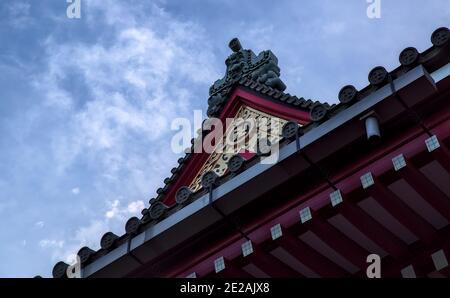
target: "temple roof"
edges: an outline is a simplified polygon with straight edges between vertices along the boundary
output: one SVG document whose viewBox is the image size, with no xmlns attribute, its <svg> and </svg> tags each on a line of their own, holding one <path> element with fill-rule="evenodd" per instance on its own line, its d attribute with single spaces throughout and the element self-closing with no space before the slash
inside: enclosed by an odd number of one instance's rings
<svg viewBox="0 0 450 298">
<path fill-rule="evenodd" d="M 226 60 L 227 70 L 225 76 L 213 84 L 210 89 L 208 116 L 213 117 L 218 116 L 229 99 L 229 96 L 234 89 L 239 88 L 255 93 L 267 99 L 294 108 L 309 111 L 311 121 L 300 128 L 301 133 L 313 131 L 316 127 L 345 110 L 354 104 L 363 100 L 376 91 L 385 86 L 417 66 L 421 65 L 430 73 L 449 63 L 450 59 L 450 32 L 448 28 L 439 28 L 433 32 L 431 39 L 432 47 L 420 53 L 414 47 L 409 47 L 400 52 L 399 59 L 400 65 L 395 69 L 389 72 L 383 67 L 379 66 L 370 71 L 368 77 L 369 85 L 359 91 L 352 85 L 344 86 L 338 94 L 339 104 L 331 105 L 291 95 L 283 92 L 286 87 L 279 77 L 280 73 L 275 55 L 270 51 L 264 51 L 257 56 L 250 50 L 244 50 L 237 39 L 233 39 L 229 44 L 234 53 Z M 179 200 L 179 203 L 168 206 L 163 203 L 165 196 L 183 171 L 187 163 L 195 154 L 188 153 L 177 161 L 179 165 L 171 170 L 172 175 L 164 180 L 164 187 L 158 189 L 156 198 L 150 199 L 150 207 L 143 210 L 141 218 L 132 217 L 125 225 L 125 234 L 118 236 L 108 231 L 101 239 L 101 247 L 97 252 L 84 246 L 78 253 L 83 267 L 107 254 L 121 244 L 125 243 L 132 237 L 149 226 L 153 225 L 168 217 L 205 194 L 209 190 L 201 189 L 194 193 L 184 193 L 184 200 Z M 216 186 L 220 185 L 259 162 L 262 157 L 257 154 L 248 159 L 243 160 L 236 171 L 231 171 L 217 179 Z M 64 277 L 67 264 L 60 262 L 55 265 L 53 272 L 53 277 Z M 280 141 L 280 147 L 286 146 L 293 140 L 282 137 Z M 191 140 L 193 145 L 195 140 Z"/>
</svg>

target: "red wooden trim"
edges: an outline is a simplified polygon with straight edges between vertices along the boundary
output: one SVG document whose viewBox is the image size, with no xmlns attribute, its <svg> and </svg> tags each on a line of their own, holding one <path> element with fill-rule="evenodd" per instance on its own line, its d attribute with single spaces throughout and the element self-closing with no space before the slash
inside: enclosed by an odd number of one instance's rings
<svg viewBox="0 0 450 298">
<path fill-rule="evenodd" d="M 227 117 L 230 115 L 230 110 L 238 101 L 242 104 L 244 104 L 250 107 L 271 115 L 288 120 L 294 120 L 303 125 L 310 122 L 310 117 L 308 112 L 298 109 L 289 107 L 281 103 L 277 103 L 264 98 L 253 94 L 239 87 L 237 87 L 233 92 L 229 100 L 221 114 L 220 119 L 224 119 L 224 116 Z"/>
<path fill-rule="evenodd" d="M 243 90 L 237 87 L 233 92 L 219 118 L 224 123 L 225 119 L 234 117 L 242 105 L 246 105 L 250 107 L 273 116 L 289 120 L 294 120 L 303 125 L 309 122 L 309 113 L 298 109 L 288 107 L 282 104 L 278 104 Z M 189 185 L 193 180 L 210 155 L 210 154 L 202 152 L 203 153 L 195 153 L 191 160 L 187 162 L 177 177 L 175 182 L 170 188 L 162 202 L 170 207 L 175 203 L 175 193 L 180 187 Z"/>
<path fill-rule="evenodd" d="M 408 251 L 407 249 L 407 245 L 387 229 L 358 207 L 348 202 L 345 201 L 335 207 L 337 212 L 343 215 L 343 217 L 347 220 L 367 237 L 392 256 L 396 258 L 403 258 Z"/>
<path fill-rule="evenodd" d="M 432 260 L 431 255 L 442 248 L 447 256 L 450 246 L 450 240 L 448 230 L 445 233 L 441 234 L 441 240 L 431 246 L 425 247 L 418 253 L 414 255 L 399 261 L 395 260 L 392 262 L 387 262 L 382 265 L 382 277 L 401 277 L 401 270 L 409 265 L 413 266 L 417 277 L 427 277 L 430 273 L 437 272 Z"/>
<path fill-rule="evenodd" d="M 441 146 L 437 149 L 431 152 L 431 153 L 438 162 L 446 169 L 449 174 L 450 172 L 450 154 L 448 149 L 444 147 L 445 145 L 446 144 L 441 144 Z M 448 129 L 449 131 L 450 129 L 450 123 Z"/>
<path fill-rule="evenodd" d="M 411 155 L 416 155 L 418 150 L 423 150 L 423 142 L 428 137 L 418 125 L 397 137 L 396 141 L 378 149 L 364 160 L 354 162 L 344 169 L 338 174 L 332 177 L 331 180 L 337 182 L 344 179 L 358 170 L 373 162 L 381 159 L 390 164 L 384 157 L 390 153 L 392 156 L 409 151 Z M 303 124 L 309 122 L 309 114 L 303 111 L 289 108 L 280 104 L 277 104 L 256 96 L 238 87 L 232 94 L 220 117 L 222 120 L 228 117 L 233 117 L 236 113 L 242 103 L 252 103 L 257 105 L 249 106 L 275 116 L 298 121 Z M 174 194 L 180 187 L 191 183 L 195 176 L 206 161 L 209 156 L 206 152 L 199 154 L 194 154 L 194 156 L 185 166 L 174 185 L 172 185 L 163 202 L 170 206 L 175 203 Z M 424 121 L 425 125 L 433 130 L 432 131 L 442 141 L 450 136 L 450 107 L 437 113 Z M 448 164 L 442 152 L 446 153 L 443 148 L 431 153 L 438 155 L 440 163 L 447 168 Z M 271 106 L 270 110 L 263 110 L 263 105 Z M 415 150 L 412 152 L 413 144 L 421 143 L 420 147 L 416 145 Z M 289 117 L 292 112 L 297 113 L 293 117 Z M 415 140 L 415 142 L 410 141 Z"/>
<path fill-rule="evenodd" d="M 274 240 L 277 244 L 288 252 L 294 257 L 301 263 L 322 277 L 343 277 L 348 275 L 348 273 L 340 267 L 319 253 L 299 239 L 290 233 L 287 229 L 283 227 L 283 235 L 275 240 Z"/>
<path fill-rule="evenodd" d="M 234 234 L 228 238 L 224 238 L 223 242 L 210 244 L 211 245 L 206 244 L 204 249 L 199 254 L 190 257 L 176 267 L 168 268 L 164 275 L 168 277 L 184 277 L 192 272 L 196 272 L 204 276 L 214 271 L 214 261 L 219 256 L 224 256 L 224 259 L 232 260 L 241 255 L 241 244 L 246 240 L 239 234 Z M 226 248 L 225 251 L 221 249 Z"/>
<path fill-rule="evenodd" d="M 225 269 L 217 273 L 216 277 L 231 278 L 252 278 L 252 276 L 248 273 L 240 268 L 234 264 L 234 262 L 228 259 L 224 258 L 225 265 Z"/>
<path fill-rule="evenodd" d="M 296 277 L 302 277 L 302 275 L 288 266 L 278 259 L 269 253 L 263 253 L 259 247 L 254 247 L 255 251 L 251 254 L 245 257 L 249 259 L 253 264 L 264 272 L 271 277 L 277 278 Z"/>
<path fill-rule="evenodd" d="M 424 140 L 428 137 L 420 127 L 413 127 L 400 135 L 393 141 L 378 149 L 362 160 L 357 161 L 330 178 L 342 191 L 349 193 L 355 189 L 361 187 L 359 177 L 370 170 L 375 174 L 381 174 L 392 169 L 391 158 L 399 154 L 411 157 L 426 150 Z M 333 190 L 324 182 L 312 190 L 295 198 L 276 210 L 272 214 L 243 227 L 243 231 L 255 242 L 259 243 L 270 237 L 270 227 L 277 223 L 290 226 L 298 221 L 298 210 L 307 206 L 318 209 L 330 203 L 328 196 Z M 403 242 L 361 210 L 353 206 L 359 212 L 359 216 L 351 216 L 351 212 L 348 212 L 349 218 L 353 218 L 355 227 L 361 225 L 360 230 L 379 246 L 393 256 L 404 257 L 408 247 Z M 205 251 L 176 269 L 172 268 L 170 276 L 180 276 L 198 266 L 201 261 L 219 251 L 225 250 L 230 253 L 235 250 L 239 252 L 240 248 L 232 248 L 234 241 L 241 239 L 238 235 L 233 235 L 218 243 L 211 244 L 205 247 Z M 441 141 L 450 137 L 450 132 L 448 128 L 450 124 L 450 108 L 438 112 L 424 122 Z M 343 206 L 338 206 L 339 210 Z"/>
<path fill-rule="evenodd" d="M 352 165 L 333 175 L 330 178 L 337 186 L 343 192 L 349 193 L 356 189 L 361 187 L 359 176 L 370 171 L 375 174 L 381 174 L 393 168 L 391 159 L 399 154 L 403 154 L 408 157 L 414 156 L 426 150 L 424 140 L 429 136 L 419 128 L 415 127 L 402 134 L 392 142 L 370 154 L 363 159 L 353 162 Z M 329 204 L 329 200 L 328 195 L 333 191 L 326 182 L 305 193 L 300 195 L 277 210 L 274 210 L 273 217 L 264 217 L 264 223 L 258 222 L 246 226 L 245 230 L 252 231 L 258 228 L 262 224 L 274 221 L 282 221 L 279 216 L 295 218 L 288 223 L 293 224 L 298 218 L 297 210 L 308 206 L 317 209 Z M 441 141 L 450 137 L 450 129 L 447 128 L 450 125 L 449 108 L 447 112 L 440 114 L 446 118 L 442 118 L 433 115 L 431 122 L 425 121 L 429 128 L 437 135 Z"/>
<path fill-rule="evenodd" d="M 412 165 L 408 159 L 406 162 L 406 166 L 398 171 L 398 175 L 404 179 L 418 193 L 425 200 L 448 220 L 450 221 L 450 198 L 444 193 L 434 184 L 421 172 Z"/>
<path fill-rule="evenodd" d="M 366 258 L 369 253 L 363 248 L 356 243 L 329 223 L 321 218 L 314 210 L 311 210 L 312 215 L 312 219 L 303 224 L 305 230 L 310 230 L 315 234 L 324 242 L 333 249 L 339 254 L 361 270 L 367 267 Z"/>
<path fill-rule="evenodd" d="M 446 277 L 446 278 L 450 278 L 450 266 L 448 266 L 438 271 L 440 273 Z"/>
<path fill-rule="evenodd" d="M 401 135 L 394 143 L 386 144 L 385 148 L 380 149 L 377 154 L 372 155 L 366 160 L 361 161 L 362 165 L 352 166 L 359 171 L 351 173 L 349 168 L 346 173 L 339 173 L 331 178 L 343 192 L 349 193 L 354 190 L 361 187 L 359 177 L 362 174 L 375 169 L 372 173 L 380 174 L 392 169 L 392 165 L 391 158 L 401 153 L 407 156 L 411 157 L 426 150 L 424 141 L 428 136 L 419 129 L 415 128 L 406 132 L 403 137 Z M 259 243 L 270 237 L 270 227 L 277 223 L 290 226 L 298 221 L 298 210 L 309 205 L 313 209 L 318 209 L 330 203 L 328 196 L 333 190 L 325 183 L 316 187 L 307 193 L 301 195 L 273 212 L 272 216 L 265 216 L 258 221 L 243 227 L 243 231 L 248 234 L 253 241 Z M 358 213 L 347 212 L 349 219 L 353 219 L 353 223 L 356 227 L 360 226 L 360 230 L 379 246 L 392 255 L 398 257 L 404 256 L 407 251 L 407 246 L 399 239 L 360 209 L 353 206 Z M 188 272 L 193 266 L 197 268 L 195 264 L 215 253 L 224 249 L 231 250 L 228 246 L 240 238 L 237 234 L 218 243 L 205 247 L 205 253 L 200 255 L 184 266 L 181 267 L 179 272 Z M 438 136 L 441 140 L 447 138 L 450 134 L 445 124 L 450 122 L 433 116 L 435 126 L 429 126 Z M 170 276 L 181 276 L 180 273 L 174 273 Z M 339 210 L 343 206 L 337 206 Z"/>
<path fill-rule="evenodd" d="M 432 225 L 416 213 L 393 192 L 374 176 L 375 183 L 366 189 L 366 192 L 374 199 L 389 213 L 393 215 L 395 219 L 414 234 L 421 240 L 428 244 L 432 243 L 437 236 L 436 231 Z"/>
<path fill-rule="evenodd" d="M 162 202 L 168 206 L 171 206 L 175 204 L 175 196 L 176 192 L 179 188 L 183 186 L 188 186 L 192 182 L 196 175 L 204 164 L 209 156 L 209 154 L 203 153 L 198 153 L 193 156 L 190 161 L 186 163 L 180 173 L 177 174 L 176 180 L 170 187 Z"/>
</svg>

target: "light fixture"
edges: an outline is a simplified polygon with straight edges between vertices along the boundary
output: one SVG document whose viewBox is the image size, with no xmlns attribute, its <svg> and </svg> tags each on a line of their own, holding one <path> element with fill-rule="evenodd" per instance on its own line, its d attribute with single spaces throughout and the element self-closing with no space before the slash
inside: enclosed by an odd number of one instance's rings
<svg viewBox="0 0 450 298">
<path fill-rule="evenodd" d="M 372 143 L 374 143 L 379 140 L 381 136 L 379 122 L 378 118 L 375 112 L 371 111 L 366 114 L 360 117 L 359 119 L 365 123 L 366 136 L 368 141 Z"/>
<path fill-rule="evenodd" d="M 381 135 L 380 132 L 378 119 L 376 117 L 372 116 L 365 118 L 365 123 L 367 138 L 368 140 L 372 140 L 379 139 Z"/>
</svg>

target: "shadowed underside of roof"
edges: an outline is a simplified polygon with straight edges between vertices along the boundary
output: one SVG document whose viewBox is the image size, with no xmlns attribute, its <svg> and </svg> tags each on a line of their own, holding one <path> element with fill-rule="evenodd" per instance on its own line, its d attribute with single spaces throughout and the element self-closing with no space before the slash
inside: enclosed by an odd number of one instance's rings
<svg viewBox="0 0 450 298">
<path fill-rule="evenodd" d="M 370 84 L 361 90 L 357 90 L 354 86 L 348 85 L 342 88 L 338 95 L 340 103 L 336 105 L 331 105 L 284 93 L 286 87 L 280 78 L 280 71 L 277 58 L 271 51 L 263 51 L 257 56 L 250 50 L 244 50 L 237 39 L 233 39 L 229 45 L 233 52 L 226 60 L 226 73 L 224 77 L 213 84 L 210 89 L 210 96 L 208 100 L 208 117 L 218 117 L 229 99 L 232 92 L 237 88 L 241 88 L 273 102 L 295 109 L 306 111 L 310 114 L 311 122 L 300 128 L 302 133 L 314 130 L 314 128 L 343 111 L 357 102 L 362 101 L 369 95 L 390 83 L 420 64 L 430 73 L 436 70 L 450 62 L 450 32 L 448 28 L 438 28 L 431 36 L 432 47 L 420 53 L 413 47 L 406 48 L 399 55 L 400 66 L 389 72 L 383 66 L 376 67 L 370 71 L 368 78 Z M 179 200 L 178 204 L 168 206 L 163 203 L 169 190 L 173 187 L 175 181 L 182 175 L 187 163 L 194 157 L 195 153 L 188 153 L 178 160 L 178 167 L 171 169 L 171 176 L 164 180 L 164 186 L 156 191 L 157 196 L 150 200 L 150 207 L 143 210 L 141 219 L 134 217 L 128 220 L 125 226 L 126 233 L 121 236 L 108 232 L 101 239 L 101 249 L 96 251 L 84 246 L 78 253 L 83 267 L 105 255 L 119 245 L 125 243 L 132 237 L 144 229 L 159 222 L 204 195 L 208 190 L 203 188 L 193 193 L 179 191 L 180 196 L 184 195 L 185 200 Z M 244 171 L 260 161 L 261 156 L 257 154 L 240 162 L 239 171 Z M 53 272 L 53 277 L 64 277 L 67 264 L 60 262 L 55 265 Z M 236 172 L 230 171 L 218 179 L 215 183 L 221 185 L 236 175 Z M 282 137 L 280 141 L 280 148 L 292 141 Z M 193 138 L 191 150 L 196 142 Z"/>
</svg>

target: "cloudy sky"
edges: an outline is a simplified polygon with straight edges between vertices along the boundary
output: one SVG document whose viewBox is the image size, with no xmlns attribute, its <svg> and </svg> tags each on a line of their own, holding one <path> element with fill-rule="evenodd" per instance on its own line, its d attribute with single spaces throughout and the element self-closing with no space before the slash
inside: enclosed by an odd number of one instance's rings
<svg viewBox="0 0 450 298">
<path fill-rule="evenodd" d="M 210 84 L 223 75 L 225 58 L 230 52 L 226 45 L 232 37 L 239 37 L 244 47 L 258 51 L 270 49 L 278 56 L 283 78 L 291 94 L 328 102 L 336 102 L 337 93 L 342 86 L 351 83 L 360 88 L 366 86 L 368 71 L 379 64 L 393 70 L 398 64 L 398 55 L 403 48 L 413 45 L 422 51 L 430 46 L 430 36 L 435 28 L 449 25 L 450 7 L 447 0 L 381 0 L 381 19 L 369 19 L 366 14 L 367 0 L 334 1 L 330 0 L 267 1 L 253 0 L 81 0 L 81 19 L 70 19 L 66 17 L 67 0 L 0 0 L 0 277 L 31 277 L 36 275 L 49 276 L 56 261 L 70 259 L 83 244 L 98 249 L 100 236 L 109 229 L 122 235 L 126 219 L 141 212 L 176 162 L 178 156 L 170 151 L 170 141 L 175 132 L 169 128 L 174 117 L 193 117 L 193 109 L 207 109 L 207 95 Z"/>
</svg>

